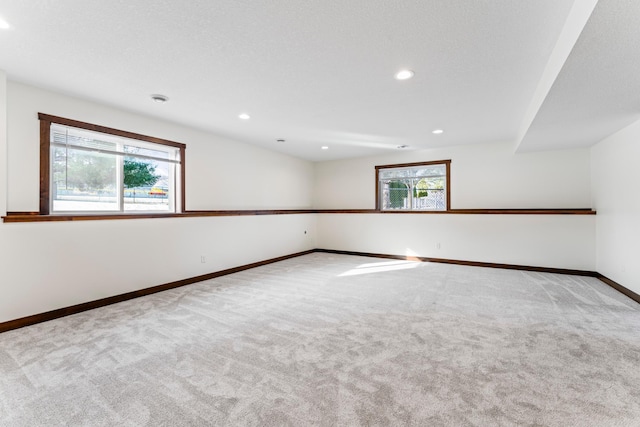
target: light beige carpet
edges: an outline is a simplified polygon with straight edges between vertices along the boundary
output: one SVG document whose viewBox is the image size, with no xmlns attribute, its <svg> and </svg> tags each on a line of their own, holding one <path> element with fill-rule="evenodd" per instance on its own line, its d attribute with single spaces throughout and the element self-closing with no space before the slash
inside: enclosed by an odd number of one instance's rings
<svg viewBox="0 0 640 427">
<path fill-rule="evenodd" d="M 8 426 L 458 426 L 640 426 L 640 306 L 596 279 L 590 278 L 316 253 L 34 326 L 0 334 L 0 425 Z"/>
</svg>

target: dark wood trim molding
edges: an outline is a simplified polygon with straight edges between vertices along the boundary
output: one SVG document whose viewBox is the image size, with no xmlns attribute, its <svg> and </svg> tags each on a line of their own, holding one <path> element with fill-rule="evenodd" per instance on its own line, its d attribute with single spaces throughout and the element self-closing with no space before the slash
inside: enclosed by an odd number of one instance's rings
<svg viewBox="0 0 640 427">
<path fill-rule="evenodd" d="M 376 165 L 374 169 L 400 168 L 405 167 L 424 166 L 429 165 L 443 164 L 445 163 L 450 164 L 452 160 L 448 159 L 446 160 L 428 161 L 420 162 L 404 163 L 398 164 L 380 165 Z"/>
<path fill-rule="evenodd" d="M 380 191 L 379 184 L 379 169 L 377 166 L 375 169 L 375 205 L 374 210 L 379 211 L 380 204 L 379 189 Z"/>
<path fill-rule="evenodd" d="M 185 153 L 187 147 L 183 146 L 180 149 L 180 156 L 181 160 L 180 169 L 181 180 L 180 181 L 180 205 L 178 209 L 181 213 L 186 211 L 186 165 L 185 167 L 186 162 L 186 158 Z"/>
<path fill-rule="evenodd" d="M 374 209 L 316 209 L 314 213 L 327 214 L 378 214 L 387 213 L 387 212 Z"/>
<path fill-rule="evenodd" d="M 126 293 L 50 311 L 0 323 L 0 333 L 71 315 L 144 296 L 199 282 L 269 264 L 304 255 L 314 252 L 314 249 L 292 254 L 231 268 L 185 279 L 164 284 Z"/>
<path fill-rule="evenodd" d="M 32 325 L 105 306 L 195 283 L 269 264 L 312 253 L 326 253 L 361 256 L 388 259 L 408 260 L 426 262 L 433 262 L 468 266 L 509 269 L 516 270 L 595 277 L 640 304 L 640 295 L 596 272 L 580 270 L 552 268 L 507 264 L 467 261 L 425 257 L 416 257 L 400 255 L 368 253 L 327 249 L 313 249 L 292 254 L 240 266 L 172 282 L 97 300 L 75 305 L 0 323 L 0 333 Z"/>
<path fill-rule="evenodd" d="M 598 273 L 596 277 L 609 286 L 613 288 L 640 304 L 640 295 L 636 293 L 614 281 Z"/>
<path fill-rule="evenodd" d="M 41 113 L 38 113 L 38 119 L 42 121 L 64 125 L 113 135 L 150 142 L 158 144 L 172 146 L 178 148 L 186 148 L 185 144 L 164 139 L 136 133 L 121 130 L 99 125 L 84 122 Z"/>
<path fill-rule="evenodd" d="M 294 215 L 316 213 L 312 210 L 308 209 L 282 209 L 278 210 L 215 210 L 187 211 L 181 215 L 177 216 L 188 217 L 209 217 L 232 216 L 251 216 L 274 215 Z"/>
<path fill-rule="evenodd" d="M 36 216 L 40 215 L 40 213 L 36 211 L 10 211 L 6 213 L 6 216 Z"/>
<path fill-rule="evenodd" d="M 589 208 L 567 209 L 543 209 L 532 208 L 528 209 L 453 209 L 449 211 L 449 213 L 456 214 L 481 214 L 498 215 L 502 214 L 507 215 L 595 215 L 597 212 Z"/>
<path fill-rule="evenodd" d="M 382 169 L 396 168 L 421 166 L 441 164 L 445 164 L 446 184 L 446 211 L 434 211 L 440 213 L 450 211 L 451 209 L 451 184 L 451 178 L 450 171 L 451 159 L 446 160 L 432 161 L 385 165 L 375 165 L 375 211 L 383 212 L 387 212 L 380 209 L 379 190 L 379 170 Z M 425 211 L 403 211 L 406 212 L 416 213 Z"/>
<path fill-rule="evenodd" d="M 452 209 L 448 211 L 383 211 L 375 209 L 321 209 L 313 210 L 313 213 L 330 214 L 382 214 L 388 215 L 402 214 L 400 215 L 409 214 L 427 215 L 436 214 L 461 214 L 484 215 L 596 215 L 596 211 L 589 208 L 569 209 L 538 209 L 534 208 L 532 209 Z"/>
<path fill-rule="evenodd" d="M 470 266 L 507 269 L 548 273 L 584 276 L 597 278 L 609 286 L 630 298 L 640 304 L 640 295 L 595 271 L 553 268 L 494 263 L 445 259 L 440 258 L 420 257 L 397 255 L 369 253 L 326 249 L 317 249 L 313 252 L 329 253 L 391 259 L 441 263 Z"/>
<path fill-rule="evenodd" d="M 374 209 L 292 209 L 270 210 L 212 210 L 186 211 L 182 213 L 163 214 L 161 213 L 92 215 L 42 215 L 38 212 L 9 212 L 2 218 L 4 223 L 27 222 L 81 221 L 99 220 L 140 219 L 163 218 L 186 218 L 220 216 L 243 216 L 266 215 L 301 214 L 384 214 L 386 215 L 407 214 L 453 214 L 496 215 L 596 215 L 596 211 L 587 208 L 585 209 L 456 209 L 448 211 L 381 211 Z"/>
<path fill-rule="evenodd" d="M 40 181 L 39 215 L 48 215 L 50 210 L 50 131 L 51 121 L 44 119 L 40 119 Z"/>
<path fill-rule="evenodd" d="M 179 213 L 173 214 L 156 214 L 152 213 L 138 214 L 120 214 L 116 213 L 107 215 L 102 215 L 98 214 L 94 215 L 40 215 L 37 213 L 27 213 L 7 212 L 6 216 L 2 217 L 4 223 L 33 222 L 48 222 L 71 221 L 113 220 L 136 219 L 167 218 L 182 217 L 187 215 Z"/>
<path fill-rule="evenodd" d="M 36 212 L 8 212 L 6 216 L 2 217 L 5 223 L 24 222 L 45 222 L 68 221 L 118 220 L 135 219 L 177 218 L 213 217 L 228 216 L 246 216 L 269 215 L 298 214 L 303 214 L 316 213 L 312 210 L 224 210 L 220 211 L 188 211 L 181 213 L 150 213 L 134 214 L 84 215 L 48 215 L 44 216 L 40 215 Z"/>
<path fill-rule="evenodd" d="M 447 160 L 446 163 L 446 210 L 449 211 L 451 210 L 451 160 Z"/>
<path fill-rule="evenodd" d="M 495 268 L 528 271 L 585 276 L 594 277 L 598 277 L 598 273 L 591 271 L 553 268 L 507 264 L 472 261 L 457 260 L 438 258 L 409 256 L 401 255 L 383 254 L 360 252 L 325 249 L 316 249 L 316 252 L 361 256 L 390 259 L 440 263 L 480 267 Z"/>
</svg>

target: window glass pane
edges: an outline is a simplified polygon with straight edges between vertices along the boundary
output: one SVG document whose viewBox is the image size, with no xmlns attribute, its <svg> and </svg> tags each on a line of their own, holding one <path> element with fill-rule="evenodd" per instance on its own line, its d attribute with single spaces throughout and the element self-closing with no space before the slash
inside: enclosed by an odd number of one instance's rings
<svg viewBox="0 0 640 427">
<path fill-rule="evenodd" d="M 51 167 L 50 180 L 50 212 L 74 212 L 175 212 L 180 195 L 177 195 L 180 177 L 179 170 L 182 163 L 180 145 L 159 143 L 55 123 L 50 124 Z"/>
<path fill-rule="evenodd" d="M 52 183 L 51 187 L 52 207 L 54 211 L 119 211 L 118 178 L 118 162 L 117 156 L 107 154 L 56 146 L 52 148 Z"/>
<path fill-rule="evenodd" d="M 444 185 L 446 180 L 442 177 L 428 177 L 430 178 L 414 179 L 413 202 L 413 209 L 418 210 L 446 210 L 446 191 Z"/>
<path fill-rule="evenodd" d="M 101 134 L 100 133 L 56 124 L 51 124 L 51 143 L 55 145 L 74 146 L 97 150 L 102 150 L 114 152 L 118 151 L 117 137 Z"/>
<path fill-rule="evenodd" d="M 124 153 L 136 155 L 134 157 L 151 157 L 157 159 L 164 159 L 169 160 L 170 156 L 169 151 L 175 151 L 169 147 L 165 150 L 160 150 L 141 147 L 142 146 L 124 145 Z"/>
<path fill-rule="evenodd" d="M 415 166 L 401 167 L 378 167 L 379 208 L 383 210 L 447 210 L 447 184 L 446 180 L 448 163 L 436 163 Z"/>
<path fill-rule="evenodd" d="M 436 176 L 444 177 L 446 173 L 446 164 L 438 164 L 436 165 L 429 165 L 412 167 L 402 168 L 387 168 L 379 170 L 379 178 L 382 179 L 405 178 L 419 177 Z"/>
<path fill-rule="evenodd" d="M 84 129 L 80 129 L 62 125 L 51 124 L 51 144 L 58 146 L 72 146 L 85 149 L 116 154 L 131 154 L 137 156 L 165 160 L 169 160 L 179 163 L 180 159 L 178 148 L 170 146 L 146 142 L 128 138 L 105 134 Z"/>
<path fill-rule="evenodd" d="M 174 197 L 172 193 L 173 185 L 169 185 L 172 182 L 174 165 L 166 162 L 135 157 L 125 156 L 123 165 L 124 173 L 123 179 L 124 185 L 124 211 L 162 211 L 166 212 L 173 211 L 171 208 Z"/>
<path fill-rule="evenodd" d="M 406 180 L 389 180 L 383 182 L 381 187 L 382 191 L 383 209 L 407 209 L 410 205 L 410 183 Z"/>
</svg>

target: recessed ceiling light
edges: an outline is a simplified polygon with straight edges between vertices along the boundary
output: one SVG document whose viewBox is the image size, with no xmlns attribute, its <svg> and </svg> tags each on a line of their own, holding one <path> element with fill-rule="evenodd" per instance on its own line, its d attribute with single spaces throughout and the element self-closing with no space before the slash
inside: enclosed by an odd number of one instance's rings
<svg viewBox="0 0 640 427">
<path fill-rule="evenodd" d="M 443 133 L 444 131 L 441 129 L 435 129 L 437 130 L 433 130 L 432 133 L 438 135 Z"/>
<path fill-rule="evenodd" d="M 275 140 L 280 143 L 284 143 L 285 141 L 285 139 L 281 139 L 283 138 Z"/>
<path fill-rule="evenodd" d="M 154 102 L 161 103 L 166 103 L 169 99 L 167 96 L 159 94 L 153 94 L 152 96 L 151 94 L 151 98 Z"/>
<path fill-rule="evenodd" d="M 247 113 L 243 113 L 238 116 L 238 117 L 243 120 L 247 120 L 250 119 L 250 115 L 246 114 Z"/>
<path fill-rule="evenodd" d="M 323 150 L 327 150 L 330 148 L 327 146 L 322 146 L 321 149 Z"/>
<path fill-rule="evenodd" d="M 405 70 L 401 70 L 395 74 L 395 78 L 398 80 L 406 80 L 411 78 L 414 76 L 414 72 L 410 70 L 404 69 Z"/>
<path fill-rule="evenodd" d="M 9 29 L 10 27 L 9 23 L 6 21 L 1 17 L 0 18 L 0 29 Z"/>
</svg>

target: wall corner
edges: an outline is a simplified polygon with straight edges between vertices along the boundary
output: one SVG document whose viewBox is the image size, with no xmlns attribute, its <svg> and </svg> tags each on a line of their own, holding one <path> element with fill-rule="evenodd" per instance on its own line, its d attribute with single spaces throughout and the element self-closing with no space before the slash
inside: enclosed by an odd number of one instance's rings
<svg viewBox="0 0 640 427">
<path fill-rule="evenodd" d="M 0 216 L 6 215 L 7 209 L 7 200 L 8 190 L 7 186 L 8 180 L 8 161 L 7 156 L 8 148 L 7 115 L 7 83 L 6 72 L 0 69 Z"/>
</svg>

